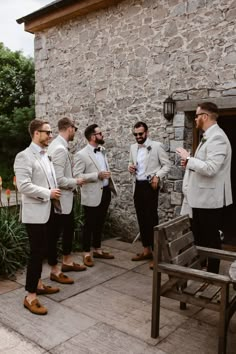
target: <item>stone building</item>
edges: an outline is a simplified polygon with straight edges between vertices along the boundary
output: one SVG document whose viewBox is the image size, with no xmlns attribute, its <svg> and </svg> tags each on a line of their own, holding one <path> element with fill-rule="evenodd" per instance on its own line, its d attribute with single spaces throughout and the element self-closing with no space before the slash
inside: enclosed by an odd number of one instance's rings
<svg viewBox="0 0 236 354">
<path fill-rule="evenodd" d="M 131 127 L 138 120 L 143 120 L 150 126 L 150 137 L 163 142 L 173 163 L 172 169 L 162 188 L 159 204 L 161 220 L 166 220 L 178 214 L 182 200 L 181 192 L 183 172 L 176 161 L 175 150 L 177 146 L 185 146 L 194 152 L 199 138 L 194 126 L 194 112 L 198 101 L 210 100 L 216 103 L 221 110 L 221 117 L 219 122 L 230 138 L 233 150 L 232 176 L 235 176 L 236 122 L 236 0 L 57 0 L 43 8 L 18 20 L 25 25 L 25 30 L 35 34 L 36 100 L 37 117 L 48 118 L 55 129 L 57 120 L 65 115 L 73 117 L 79 125 L 78 144 L 81 148 L 85 143 L 83 132 L 87 125 L 96 122 L 102 127 L 106 138 L 106 145 L 112 162 L 111 167 L 120 192 L 119 197 L 113 200 L 111 216 L 114 222 L 117 234 L 133 237 L 137 229 L 132 197 L 131 183 L 127 168 L 130 143 L 134 142 Z M 174 119 L 166 120 L 163 114 L 163 103 L 170 94 L 176 103 Z M 233 177 L 233 190 L 236 183 Z"/>
</svg>

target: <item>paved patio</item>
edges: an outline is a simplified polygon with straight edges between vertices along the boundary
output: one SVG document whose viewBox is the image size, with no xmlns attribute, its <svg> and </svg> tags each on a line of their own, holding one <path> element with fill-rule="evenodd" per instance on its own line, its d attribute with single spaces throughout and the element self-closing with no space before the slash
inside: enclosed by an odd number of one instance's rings
<svg viewBox="0 0 236 354">
<path fill-rule="evenodd" d="M 61 292 L 50 296 L 41 296 L 41 302 L 48 307 L 48 315 L 42 317 L 33 315 L 23 307 L 25 272 L 19 272 L 14 281 L 0 279 L 0 353 L 9 354 L 67 353 L 74 354 L 109 354 L 113 353 L 126 354 L 213 354 L 217 353 L 217 332 L 218 314 L 212 311 L 204 310 L 190 305 L 186 311 L 181 311 L 177 302 L 162 298 L 161 309 L 161 336 L 157 339 L 150 338 L 151 315 L 152 271 L 149 270 L 148 262 L 134 262 L 130 260 L 133 254 L 141 250 L 141 246 L 139 241 L 132 245 L 115 239 L 103 241 L 103 245 L 116 255 L 114 260 L 96 260 L 95 266 L 83 272 L 69 274 L 75 278 L 75 285 L 60 285 Z M 228 333 L 228 353 L 236 354 L 236 316 L 231 321 Z M 56 285 L 48 279 L 49 268 L 45 264 L 43 274 L 46 284 Z M 82 259 L 81 253 L 74 256 L 79 263 Z"/>
</svg>

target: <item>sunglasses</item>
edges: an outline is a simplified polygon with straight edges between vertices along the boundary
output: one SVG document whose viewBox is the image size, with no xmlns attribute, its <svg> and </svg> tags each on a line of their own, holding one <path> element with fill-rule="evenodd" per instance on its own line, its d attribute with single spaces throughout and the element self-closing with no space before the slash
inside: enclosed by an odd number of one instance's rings
<svg viewBox="0 0 236 354">
<path fill-rule="evenodd" d="M 77 132 L 78 128 L 73 125 L 70 126 L 75 129 L 75 132 Z"/>
<path fill-rule="evenodd" d="M 206 112 L 201 112 L 203 113 L 199 113 L 195 115 L 195 119 L 196 119 L 200 116 L 205 114 L 208 115 Z"/>
<path fill-rule="evenodd" d="M 37 131 L 41 133 L 42 132 L 43 132 L 47 134 L 48 136 L 51 135 L 52 135 L 52 131 L 44 130 L 39 130 Z"/>
<path fill-rule="evenodd" d="M 140 133 L 133 133 L 133 134 L 135 137 L 140 136 L 138 137 L 144 136 L 142 135 L 146 132 L 142 132 Z"/>
<path fill-rule="evenodd" d="M 99 133 L 95 133 L 92 135 L 102 135 L 102 132 L 97 132 Z"/>
</svg>

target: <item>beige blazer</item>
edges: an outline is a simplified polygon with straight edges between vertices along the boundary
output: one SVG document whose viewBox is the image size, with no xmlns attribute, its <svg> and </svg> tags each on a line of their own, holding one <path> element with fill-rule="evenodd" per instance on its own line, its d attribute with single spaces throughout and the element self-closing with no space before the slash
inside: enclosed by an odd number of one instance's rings
<svg viewBox="0 0 236 354">
<path fill-rule="evenodd" d="M 164 176 L 166 176 L 169 171 L 171 167 L 171 164 L 167 154 L 163 146 L 160 142 L 153 141 L 149 139 L 147 141 L 148 145 L 145 163 L 145 172 L 146 176 L 152 176 L 150 177 L 157 176 L 162 180 Z M 130 150 L 129 165 L 136 165 L 137 161 L 138 144 L 132 144 Z M 133 179 L 133 192 L 135 188 L 136 177 L 134 174 Z"/>
<path fill-rule="evenodd" d="M 190 207 L 195 208 L 213 209 L 218 208 L 232 204 L 231 173 L 231 145 L 224 131 L 216 124 L 215 124 L 204 132 L 205 142 L 199 145 L 194 156 L 189 159 L 186 169 L 189 172 L 185 174 L 183 183 L 188 203 Z"/>
<path fill-rule="evenodd" d="M 59 135 L 50 143 L 48 150 L 48 154 L 52 160 L 54 167 L 56 175 L 58 187 L 61 189 L 61 196 L 60 201 L 62 210 L 62 214 L 68 214 L 71 212 L 73 205 L 73 190 L 76 189 L 77 183 L 76 185 L 76 180 L 72 175 L 72 163 L 71 158 L 69 154 L 68 148 L 68 144 L 65 139 Z"/>
<path fill-rule="evenodd" d="M 31 145 L 23 151 L 17 154 L 14 163 L 14 170 L 16 177 L 17 188 L 21 194 L 21 218 L 23 223 L 36 224 L 43 224 L 47 222 L 49 218 L 51 209 L 50 190 L 50 184 L 44 166 L 41 162 L 41 158 L 40 153 L 35 150 Z M 50 162 L 52 173 L 56 184 L 56 177 L 52 162 Z"/>
<path fill-rule="evenodd" d="M 101 169 L 97 160 L 94 153 L 89 145 L 87 146 L 75 154 L 74 159 L 73 175 L 77 178 L 83 178 L 87 181 L 81 188 L 81 204 L 87 206 L 98 206 L 101 201 L 103 189 L 103 182 L 98 179 L 98 174 L 101 170 Z M 109 185 L 114 195 L 117 195 L 117 190 L 114 182 L 111 177 L 109 180 Z M 108 170 L 109 170 L 109 165 L 105 154 L 105 159 Z"/>
</svg>

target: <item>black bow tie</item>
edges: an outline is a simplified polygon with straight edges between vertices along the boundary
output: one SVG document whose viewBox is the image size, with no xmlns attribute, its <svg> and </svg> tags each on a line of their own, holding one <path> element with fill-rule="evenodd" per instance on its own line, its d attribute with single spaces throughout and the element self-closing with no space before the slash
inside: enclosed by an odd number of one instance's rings
<svg viewBox="0 0 236 354">
<path fill-rule="evenodd" d="M 99 152 L 101 151 L 101 147 L 97 147 L 99 148 L 94 148 L 94 153 Z"/>
</svg>

